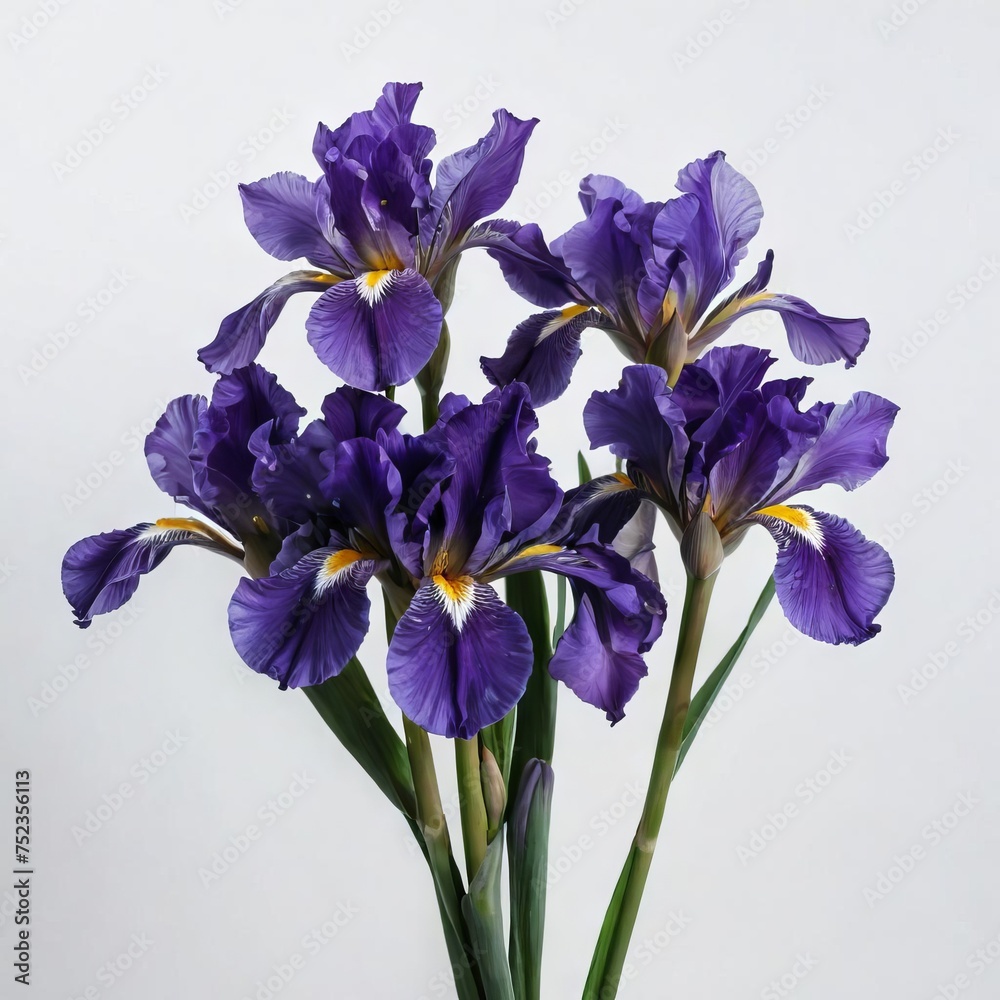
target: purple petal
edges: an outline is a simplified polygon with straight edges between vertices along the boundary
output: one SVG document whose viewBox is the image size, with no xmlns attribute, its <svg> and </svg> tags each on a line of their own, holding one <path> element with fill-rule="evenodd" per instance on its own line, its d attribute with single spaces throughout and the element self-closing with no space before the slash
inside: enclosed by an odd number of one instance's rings
<svg viewBox="0 0 1000 1000">
<path fill-rule="evenodd" d="M 392 128 L 401 124 L 409 123 L 417 100 L 422 90 L 422 83 L 405 84 L 391 81 L 384 86 L 381 95 L 376 101 L 372 114 L 372 120 L 375 126 L 388 132 Z"/>
<path fill-rule="evenodd" d="M 686 415 L 671 395 L 663 369 L 652 365 L 638 365 L 625 368 L 618 390 L 593 393 L 584 408 L 584 424 L 593 448 L 609 445 L 612 453 L 638 467 L 656 492 L 664 499 L 679 496 L 689 443 L 685 431 Z"/>
<path fill-rule="evenodd" d="M 256 580 L 241 579 L 229 607 L 229 624 L 233 642 L 240 655 L 252 669 L 279 681 L 281 689 L 316 685 L 339 673 L 360 647 L 369 626 L 370 603 L 365 587 L 379 565 L 354 551 L 325 548 L 311 553 L 280 575 Z"/>
<path fill-rule="evenodd" d="M 341 264 L 331 248 L 317 217 L 317 200 L 322 182 L 312 182 L 301 175 L 289 172 L 280 172 L 253 183 L 239 185 L 247 227 L 258 243 L 265 251 L 280 260 L 289 261 L 305 257 L 315 266 L 338 272 Z"/>
<path fill-rule="evenodd" d="M 380 394 L 368 392 L 344 385 L 325 397 L 322 406 L 323 419 L 336 441 L 345 441 L 360 437 L 375 439 L 379 430 L 390 431 L 397 427 L 406 412 L 403 407 Z"/>
<path fill-rule="evenodd" d="M 177 501 L 210 517 L 210 508 L 201 501 L 195 484 L 196 472 L 193 462 L 196 434 L 206 426 L 208 402 L 204 397 L 188 395 L 172 400 L 145 441 L 145 455 L 152 478 L 163 491 Z"/>
<path fill-rule="evenodd" d="M 128 601 L 137 589 L 140 577 L 157 567 L 176 545 L 187 544 L 205 546 L 233 555 L 238 551 L 234 547 L 222 548 L 222 539 L 209 528 L 189 519 L 162 519 L 154 523 L 142 523 L 129 528 L 87 537 L 72 545 L 64 557 L 61 574 L 63 592 L 72 607 L 79 626 L 86 629 L 94 616 L 115 610 Z"/>
<path fill-rule="evenodd" d="M 847 643 L 856 645 L 873 637 L 882 627 L 872 622 L 885 605 L 893 587 L 894 575 L 891 559 L 882 547 L 866 538 L 846 520 L 805 506 L 775 506 L 759 511 L 754 517 L 768 529 L 778 544 L 779 550 L 774 575 L 777 596 L 787 619 L 800 631 L 816 639 L 834 644 Z"/>
<path fill-rule="evenodd" d="M 581 700 L 605 711 L 607 719 L 614 724 L 624 717 L 624 707 L 636 692 L 640 681 L 648 672 L 642 655 L 627 649 L 619 651 L 614 648 L 613 629 L 606 627 L 613 617 L 607 616 L 600 622 L 589 595 L 584 595 L 577 606 L 576 615 L 561 637 L 549 665 L 550 675 L 566 684 Z"/>
<path fill-rule="evenodd" d="M 737 292 L 714 309 L 692 340 L 692 349 L 696 351 L 720 336 L 739 318 L 755 311 L 768 310 L 777 312 L 782 320 L 793 355 L 799 360 L 812 365 L 844 360 L 847 368 L 853 367 L 869 341 L 870 327 L 864 318 L 845 319 L 823 315 L 802 299 L 793 296 L 765 291 L 772 271 L 773 253 L 769 250 L 765 259 L 759 264 L 755 276 Z"/>
<path fill-rule="evenodd" d="M 447 581 L 441 578 L 423 582 L 395 629 L 386 658 L 390 693 L 407 717 L 427 731 L 442 736 L 473 739 L 480 730 L 502 719 L 517 703 L 524 691 L 533 666 L 532 644 L 523 620 L 500 600 L 493 588 L 466 578 Z"/>
<path fill-rule="evenodd" d="M 799 459 L 792 474 L 771 498 L 770 502 L 779 502 L 797 493 L 814 489 L 829 483 L 835 483 L 846 490 L 853 490 L 871 479 L 887 463 L 886 440 L 900 407 L 880 396 L 866 392 L 858 392 L 848 402 L 831 408 L 822 430 Z"/>
<path fill-rule="evenodd" d="M 225 523 L 241 533 L 251 529 L 252 519 L 260 505 L 252 484 L 256 460 L 250 446 L 252 437 L 263 427 L 263 438 L 271 444 L 287 443 L 297 431 L 299 419 L 306 412 L 288 391 L 282 388 L 273 374 L 254 364 L 220 377 L 216 384 L 205 420 L 195 436 L 193 456 L 195 473 L 195 485 L 199 498 L 214 511 L 223 511 Z"/>
<path fill-rule="evenodd" d="M 426 219 L 424 234 L 425 242 L 429 244 L 441 223 L 445 225 L 449 242 L 470 228 L 478 221 L 496 212 L 505 204 L 518 180 L 523 160 L 525 146 L 538 119 L 520 120 L 505 110 L 494 111 L 494 124 L 488 133 L 474 145 L 444 158 L 438 163 L 435 186 L 430 201 L 430 212 Z"/>
<path fill-rule="evenodd" d="M 746 255 L 747 245 L 758 230 L 763 211 L 756 190 L 750 181 L 726 162 L 722 152 L 717 152 L 703 160 L 696 160 L 680 171 L 677 183 L 678 190 L 697 197 L 699 208 L 685 234 L 678 240 L 670 216 L 662 215 L 654 229 L 654 241 L 670 248 L 677 246 L 686 256 L 681 268 L 685 275 L 685 298 L 682 311 L 689 331 L 718 293 L 731 282 L 737 265 Z"/>
<path fill-rule="evenodd" d="M 331 287 L 313 307 L 306 322 L 308 338 L 320 359 L 336 374 L 350 384 L 366 389 L 379 391 L 409 381 L 428 361 L 440 338 L 443 315 L 441 306 L 427 281 L 414 270 L 374 271 Z"/>
<path fill-rule="evenodd" d="M 592 214 L 597 204 L 602 200 L 618 201 L 627 214 L 640 213 L 646 206 L 644 199 L 618 179 L 610 176 L 592 174 L 583 178 L 580 183 L 579 199 L 587 216 Z"/>
<path fill-rule="evenodd" d="M 462 408 L 424 437 L 437 443 L 455 462 L 451 477 L 441 496 L 440 551 L 448 551 L 452 569 L 468 565 L 470 573 L 481 567 L 502 541 L 515 545 L 518 538 L 540 536 L 553 522 L 563 495 L 550 474 L 548 460 L 537 454 L 533 433 L 539 425 L 523 384 L 516 383 L 490 394 L 482 404 Z"/>
<path fill-rule="evenodd" d="M 508 231 L 499 232 L 500 220 L 495 220 L 484 224 L 490 237 L 482 239 L 478 238 L 474 229 L 463 242 L 473 245 L 486 245 L 490 256 L 497 260 L 508 285 L 515 291 L 534 305 L 545 308 L 558 307 L 581 298 L 584 294 L 575 284 L 564 262 L 550 251 L 538 226 L 533 223 L 519 226 L 515 223 L 503 223 Z"/>
<path fill-rule="evenodd" d="M 620 202 L 607 199 L 597 202 L 589 216 L 553 242 L 552 249 L 566 264 L 574 280 L 583 290 L 590 301 L 603 307 L 613 314 L 619 326 L 625 326 L 631 317 L 628 300 L 629 294 L 633 298 L 645 273 L 645 256 L 640 246 L 632 237 L 630 222 L 624 216 Z"/>
<path fill-rule="evenodd" d="M 322 292 L 330 287 L 332 276 L 312 271 L 296 271 L 284 276 L 245 306 L 229 315 L 223 320 L 215 340 L 198 351 L 198 358 L 209 371 L 227 373 L 253 362 L 263 348 L 267 335 L 290 297 L 296 293 L 305 291 Z"/>
<path fill-rule="evenodd" d="M 541 406 L 559 397 L 569 385 L 573 370 L 582 352 L 580 345 L 582 330 L 601 322 L 600 314 L 583 306 L 572 306 L 565 309 L 537 314 L 520 323 L 510 335 L 504 354 L 498 358 L 480 358 L 483 373 L 493 385 L 504 386 L 518 380 L 528 385 L 534 405 Z"/>
</svg>

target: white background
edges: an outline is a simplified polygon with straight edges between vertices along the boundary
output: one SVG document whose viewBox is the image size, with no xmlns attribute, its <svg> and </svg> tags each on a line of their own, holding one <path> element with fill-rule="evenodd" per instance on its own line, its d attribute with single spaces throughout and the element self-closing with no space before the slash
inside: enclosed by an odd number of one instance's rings
<svg viewBox="0 0 1000 1000">
<path fill-rule="evenodd" d="M 886 470 L 855 495 L 832 489 L 812 499 L 890 546 L 898 581 L 878 638 L 857 650 L 799 639 L 772 607 L 677 782 L 633 947 L 629 998 L 830 997 L 994 997 L 1000 988 L 1000 966 L 968 958 L 983 946 L 1000 955 L 997 626 L 995 415 L 998 191 L 996 8 L 981 0 L 867 0 L 825 4 L 740 0 L 683 3 L 454 4 L 397 0 L 381 27 L 371 14 L 387 4 L 187 0 L 167 5 L 73 0 L 31 36 L 24 26 L 43 6 L 12 0 L 2 12 L 4 118 L 0 225 L 4 288 L 4 471 L 0 599 L 3 675 L 0 865 L 11 863 L 13 770 L 33 771 L 34 995 L 50 998 L 251 998 L 297 952 L 305 965 L 275 996 L 302 1000 L 445 997 L 446 958 L 427 875 L 402 823 L 328 733 L 305 699 L 245 670 L 230 646 L 224 613 L 237 569 L 200 551 L 180 550 L 141 585 L 131 611 L 77 631 L 59 590 L 59 559 L 77 537 L 174 513 L 148 477 L 138 440 L 172 396 L 211 389 L 194 351 L 212 339 L 220 319 L 284 272 L 245 232 L 235 186 L 284 168 L 316 174 L 309 150 L 314 126 L 370 106 L 386 79 L 425 82 L 417 119 L 439 129 L 439 155 L 471 143 L 487 129 L 494 106 L 541 119 L 506 216 L 538 220 L 551 238 L 580 218 L 574 182 L 590 170 L 617 175 L 649 199 L 668 198 L 678 167 L 719 147 L 753 176 L 766 210 L 748 265 L 775 248 L 774 289 L 798 293 L 826 312 L 870 318 L 872 343 L 856 369 L 816 368 L 812 399 L 842 399 L 865 387 L 901 404 Z M 633 783 L 644 782 L 665 691 L 680 594 L 673 593 L 674 618 L 625 721 L 614 729 L 564 691 L 560 700 L 545 997 L 578 997 L 599 924 L 639 811 Z M 450 322 L 454 343 L 448 387 L 476 396 L 486 390 L 476 359 L 499 352 L 510 328 L 532 309 L 507 289 L 488 257 L 467 256 Z M 541 449 L 572 486 L 585 397 L 615 384 L 623 361 L 600 332 L 590 332 L 569 394 L 542 412 Z M 724 566 L 703 663 L 706 671 L 730 643 L 772 566 L 773 546 L 761 531 Z M 261 359 L 311 409 L 336 383 L 312 355 L 301 330 L 309 301 L 287 308 Z M 204 885 L 198 871 L 252 822 L 263 835 L 221 878 Z M 781 354 L 780 375 L 798 373 L 778 325 L 747 323 L 738 333 Z M 10 962 L 14 926 L 2 905 L 0 996 L 19 996 Z M 312 784 L 272 826 L 258 814 L 303 772 Z M 56 167 L 103 117 L 114 127 L 72 170 Z M 94 834 L 74 834 L 125 782 L 130 794 Z M 663 532 L 660 567 L 667 590 L 681 581 L 669 534 Z M 311 955 L 302 940 L 339 914 L 343 927 Z M 142 762 L 173 735 L 183 744 L 152 774 Z M 377 686 L 384 690 L 377 633 L 362 651 Z M 451 757 L 442 743 L 438 767 L 450 803 Z M 85 304 L 124 271 L 98 314 Z M 933 679 L 911 696 L 901 689 L 922 667 Z M 79 504 L 72 495 L 97 466 L 97 487 Z M 831 754 L 850 762 L 824 786 Z M 769 815 L 795 813 L 776 837 Z M 134 109 L 115 102 L 138 86 Z"/>
</svg>

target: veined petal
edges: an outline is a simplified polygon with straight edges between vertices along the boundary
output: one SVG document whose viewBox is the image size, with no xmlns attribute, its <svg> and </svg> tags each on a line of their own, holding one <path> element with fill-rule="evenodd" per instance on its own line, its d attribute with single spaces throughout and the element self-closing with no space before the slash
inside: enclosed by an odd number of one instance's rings
<svg viewBox="0 0 1000 1000">
<path fill-rule="evenodd" d="M 582 699 L 604 710 L 612 724 L 623 717 L 625 703 L 630 699 L 647 670 L 641 657 L 661 635 L 667 608 L 657 585 L 634 567 L 627 558 L 608 545 L 598 544 L 599 530 L 595 525 L 583 541 L 570 546 L 538 545 L 527 548 L 500 570 L 505 575 L 533 568 L 544 569 L 568 577 L 577 609 L 550 662 L 550 673 L 570 687 Z M 645 554 L 641 543 L 635 554 L 640 557 Z"/>
<path fill-rule="evenodd" d="M 584 408 L 584 423 L 592 447 L 610 446 L 612 453 L 638 467 L 662 499 L 678 498 L 689 444 L 685 430 L 686 416 L 666 385 L 666 373 L 658 366 L 638 365 L 625 368 L 617 390 L 593 393 Z"/>
<path fill-rule="evenodd" d="M 421 236 L 428 246 L 442 224 L 445 228 L 445 239 L 450 241 L 470 228 L 474 223 L 499 210 L 508 199 L 518 179 L 523 161 L 525 146 L 538 119 L 521 120 L 502 108 L 494 113 L 494 124 L 488 133 L 474 145 L 445 157 L 438 163 L 434 188 L 430 201 L 430 210 Z"/>
<path fill-rule="evenodd" d="M 342 264 L 332 250 L 317 216 L 317 188 L 321 182 L 312 182 L 302 175 L 290 172 L 280 172 L 256 182 L 239 185 L 246 224 L 254 238 L 265 251 L 280 260 L 290 261 L 306 257 L 314 266 L 337 272 Z"/>
<path fill-rule="evenodd" d="M 410 381 L 429 359 L 439 341 L 443 317 L 442 308 L 425 278 L 414 270 L 373 271 L 331 287 L 313 307 L 306 322 L 308 339 L 319 357 L 333 372 L 352 385 L 378 391 Z"/>
<path fill-rule="evenodd" d="M 355 550 L 326 548 L 314 551 L 278 575 L 255 580 L 244 578 L 239 584 L 229 606 L 230 633 L 238 653 L 253 670 L 278 680 L 281 689 L 315 685 L 339 673 L 360 647 L 369 626 L 370 603 L 365 587 L 380 565 Z"/>
<path fill-rule="evenodd" d="M 534 406 L 541 406 L 559 397 L 569 385 L 573 369 L 581 354 L 580 340 L 583 329 L 601 323 L 601 314 L 585 306 L 575 305 L 561 310 L 549 311 L 532 316 L 517 326 L 510 336 L 504 354 L 498 358 L 480 358 L 483 373 L 493 385 L 504 386 L 514 381 L 521 381 L 528 385 Z"/>
<path fill-rule="evenodd" d="M 685 301 L 682 308 L 687 329 L 691 329 L 720 291 L 732 280 L 736 266 L 746 256 L 748 243 L 757 232 L 763 212 L 759 197 L 752 183 L 725 161 L 725 154 L 718 150 L 705 159 L 695 160 L 679 172 L 677 189 L 698 199 L 699 208 L 686 232 L 677 244 L 686 257 L 680 266 L 685 275 Z M 654 227 L 654 241 L 660 242 L 663 238 Z"/>
<path fill-rule="evenodd" d="M 397 427 L 406 412 L 403 407 L 380 394 L 368 392 L 349 386 L 342 386 L 326 396 L 322 405 L 323 419 L 336 441 L 345 441 L 360 437 L 375 439 L 379 430 L 388 432 Z"/>
<path fill-rule="evenodd" d="M 475 227 L 463 241 L 464 245 L 486 246 L 488 252 L 499 264 L 504 277 L 511 288 L 534 305 L 545 308 L 557 307 L 583 297 L 583 292 L 575 284 L 564 262 L 550 251 L 537 224 L 520 225 L 499 220 L 482 224 L 483 233 L 479 233 L 480 227 Z"/>
<path fill-rule="evenodd" d="M 584 594 L 579 600 L 574 618 L 561 637 L 549 665 L 550 675 L 564 683 L 583 701 L 603 710 L 613 726 L 625 716 L 624 707 L 636 692 L 640 681 L 648 672 L 643 656 L 627 647 L 621 650 L 615 649 L 617 616 L 609 613 L 605 607 L 599 615 L 589 594 Z"/>
<path fill-rule="evenodd" d="M 209 371 L 227 373 L 253 362 L 264 346 L 267 335 L 290 297 L 300 291 L 322 292 L 338 279 L 329 274 L 313 271 L 295 271 L 281 278 L 244 307 L 230 314 L 223 320 L 215 340 L 198 351 L 198 358 Z"/>
<path fill-rule="evenodd" d="M 813 638 L 833 644 L 848 643 L 856 645 L 875 636 L 882 629 L 873 620 L 887 602 L 894 583 L 894 572 L 890 556 L 880 545 L 867 539 L 846 520 L 808 507 L 776 505 L 757 511 L 752 517 L 768 529 L 779 545 L 774 575 L 777 596 L 786 616 L 794 627 Z"/>
<path fill-rule="evenodd" d="M 443 736 L 470 739 L 487 726 L 499 721 L 516 705 L 524 691 L 532 669 L 533 657 L 531 640 L 523 620 L 499 598 L 493 588 L 466 577 L 454 579 L 441 577 L 425 580 L 397 624 L 386 656 L 390 694 L 408 718 L 429 732 Z"/>
<path fill-rule="evenodd" d="M 197 510 L 207 517 L 211 517 L 211 508 L 200 499 L 195 483 L 196 473 L 193 463 L 196 435 L 206 426 L 208 403 L 204 396 L 187 395 L 171 401 L 145 440 L 145 455 L 152 478 L 161 489 L 178 502 Z"/>
<path fill-rule="evenodd" d="M 798 493 L 834 483 L 849 491 L 867 482 L 887 463 L 886 440 L 900 407 L 883 397 L 867 392 L 857 392 L 847 403 L 832 407 L 822 430 L 800 457 L 792 473 L 769 500 L 775 504 Z M 778 399 L 770 403 L 771 410 L 784 401 Z"/>
<path fill-rule="evenodd" d="M 112 611 L 120 607 L 131 598 L 138 586 L 140 577 L 158 566 L 175 546 L 185 544 L 205 546 L 240 560 L 242 551 L 210 527 L 192 519 L 165 518 L 152 523 L 140 523 L 128 529 L 113 531 L 85 538 L 72 545 L 64 557 L 61 573 L 63 592 L 73 609 L 79 626 L 86 629 L 94 616 Z"/>
<path fill-rule="evenodd" d="M 769 250 L 766 259 L 759 264 L 756 275 L 739 291 L 713 310 L 690 343 L 694 353 L 719 337 L 738 319 L 755 311 L 768 310 L 777 312 L 782 320 L 793 355 L 799 360 L 811 364 L 824 364 L 844 359 L 846 368 L 853 367 L 867 345 L 870 335 L 870 326 L 864 318 L 839 318 L 822 314 L 807 302 L 795 296 L 767 291 L 766 286 L 770 279 L 773 253 Z"/>
</svg>

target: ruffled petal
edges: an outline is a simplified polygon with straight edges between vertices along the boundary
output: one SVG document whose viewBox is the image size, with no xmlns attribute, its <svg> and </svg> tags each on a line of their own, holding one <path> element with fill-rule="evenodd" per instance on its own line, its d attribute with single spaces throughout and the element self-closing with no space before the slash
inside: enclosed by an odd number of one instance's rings
<svg viewBox="0 0 1000 1000">
<path fill-rule="evenodd" d="M 574 282 L 565 263 L 549 250 L 538 224 L 520 225 L 499 220 L 483 223 L 483 232 L 478 234 L 479 227 L 475 227 L 462 242 L 467 245 L 486 246 L 489 255 L 497 261 L 508 284 L 514 291 L 533 304 L 543 308 L 559 307 L 568 302 L 578 301 L 585 295 Z"/>
<path fill-rule="evenodd" d="M 211 510 L 198 495 L 195 483 L 196 473 L 193 463 L 196 435 L 206 426 L 208 403 L 205 397 L 188 395 L 172 400 L 145 441 L 145 455 L 152 478 L 163 491 L 177 501 L 211 518 Z"/>
<path fill-rule="evenodd" d="M 787 618 L 798 630 L 816 639 L 833 644 L 848 643 L 856 645 L 875 636 L 882 627 L 873 621 L 886 603 L 893 587 L 894 573 L 890 557 L 882 547 L 866 538 L 846 520 L 805 506 L 786 506 L 776 505 L 756 512 L 752 518 L 766 527 L 778 543 L 778 555 L 774 575 L 777 596 Z"/>
<path fill-rule="evenodd" d="M 686 232 L 675 244 L 686 257 L 680 266 L 685 276 L 684 301 L 682 307 L 686 327 L 690 330 L 722 289 L 731 282 L 737 264 L 746 256 L 748 243 L 758 230 L 763 211 L 756 189 L 749 180 L 726 162 L 724 153 L 717 151 L 705 159 L 695 160 L 679 172 L 677 189 L 697 198 L 699 208 Z M 654 227 L 654 240 L 672 249 L 671 240 L 677 239 L 676 233 Z M 660 227 L 666 226 L 669 217 L 661 216 Z"/>
<path fill-rule="evenodd" d="M 77 625 L 86 629 L 94 616 L 115 610 L 128 601 L 137 589 L 141 576 L 156 568 L 175 546 L 184 544 L 204 546 L 237 558 L 241 557 L 241 551 L 209 527 L 194 520 L 167 518 L 85 538 L 77 542 L 67 551 L 62 564 L 61 578 L 63 591 L 75 614 Z"/>
<path fill-rule="evenodd" d="M 281 689 L 316 685 L 339 673 L 360 647 L 369 626 L 370 602 L 365 588 L 368 581 L 380 565 L 351 549 L 323 548 L 312 552 L 278 575 L 255 580 L 241 579 L 229 607 L 229 625 L 233 642 L 242 659 L 254 670 L 278 680 Z"/>
<path fill-rule="evenodd" d="M 209 371 L 227 373 L 253 362 L 263 348 L 267 335 L 290 297 L 299 292 L 321 292 L 329 288 L 332 281 L 336 280 L 332 276 L 313 271 L 295 271 L 281 278 L 248 304 L 232 313 L 223 320 L 215 340 L 198 351 L 198 358 Z"/>
<path fill-rule="evenodd" d="M 610 446 L 612 453 L 636 466 L 643 474 L 651 488 L 665 501 L 679 496 L 689 442 L 685 430 L 686 416 L 666 385 L 666 373 L 656 365 L 636 365 L 624 369 L 618 390 L 593 393 L 584 408 L 584 423 L 592 447 Z"/>
<path fill-rule="evenodd" d="M 518 325 L 509 337 L 504 354 L 498 358 L 480 358 L 483 373 L 493 385 L 503 386 L 519 380 L 529 386 L 534 406 L 541 406 L 559 397 L 569 385 L 573 370 L 582 352 L 580 345 L 582 330 L 601 322 L 600 314 L 583 306 L 572 306 L 565 309 L 536 314 Z"/>
<path fill-rule="evenodd" d="M 774 504 L 798 493 L 834 483 L 850 491 L 869 481 L 888 461 L 886 449 L 887 437 L 899 409 L 897 405 L 878 395 L 863 391 L 854 394 L 847 403 L 830 407 L 821 431 L 811 437 L 811 442 L 797 462 L 792 473 L 782 482 L 781 487 L 769 500 Z M 788 409 L 783 400 L 777 399 L 768 404 L 771 411 Z"/>
<path fill-rule="evenodd" d="M 319 357 L 332 371 L 347 382 L 364 389 L 379 391 L 409 381 L 428 361 L 440 338 L 443 316 L 442 307 L 425 278 L 414 270 L 372 271 L 329 288 L 313 307 L 306 322 L 308 339 Z"/>
<path fill-rule="evenodd" d="M 443 226 L 445 242 L 449 242 L 470 228 L 478 221 L 498 211 L 506 202 L 518 180 L 523 160 L 525 145 L 539 119 L 521 120 L 503 109 L 494 112 L 494 124 L 488 133 L 474 145 L 443 158 L 437 165 L 436 180 L 422 236 L 428 246 Z"/>
<path fill-rule="evenodd" d="M 766 259 L 759 264 L 755 276 L 736 293 L 713 310 L 690 343 L 694 352 L 720 337 L 738 318 L 756 311 L 770 310 L 778 313 L 783 323 L 792 353 L 798 360 L 811 364 L 822 364 L 843 360 L 847 368 L 853 367 L 866 347 L 870 336 L 870 326 L 865 318 L 837 318 L 820 313 L 806 301 L 791 295 L 770 292 L 765 289 L 771 275 L 773 253 L 769 250 Z"/>
<path fill-rule="evenodd" d="M 288 261 L 305 258 L 315 266 L 335 272 L 339 271 L 341 263 L 333 252 L 326 238 L 317 213 L 321 182 L 312 182 L 302 175 L 290 172 L 280 172 L 256 182 L 240 185 L 245 221 L 249 230 L 262 249 L 278 259 Z"/>
<path fill-rule="evenodd" d="M 620 650 L 615 648 L 619 617 L 608 604 L 598 612 L 590 594 L 584 594 L 578 602 L 574 619 L 561 636 L 549 665 L 550 675 L 566 684 L 581 700 L 604 711 L 608 720 L 614 725 L 624 717 L 626 704 L 637 691 L 639 683 L 648 671 L 642 656 L 627 646 Z"/>
<path fill-rule="evenodd" d="M 474 738 L 480 730 L 502 719 L 517 703 L 524 692 L 533 664 L 532 642 L 522 619 L 500 600 L 493 588 L 466 578 L 446 580 L 442 578 L 424 581 L 396 626 L 386 658 L 390 693 L 407 717 L 427 731 L 444 737 Z"/>
<path fill-rule="evenodd" d="M 322 405 L 323 419 L 336 441 L 345 441 L 360 437 L 375 439 L 379 430 L 388 432 L 396 428 L 406 413 L 403 407 L 380 394 L 368 392 L 349 386 L 342 386 L 326 396 Z"/>
</svg>

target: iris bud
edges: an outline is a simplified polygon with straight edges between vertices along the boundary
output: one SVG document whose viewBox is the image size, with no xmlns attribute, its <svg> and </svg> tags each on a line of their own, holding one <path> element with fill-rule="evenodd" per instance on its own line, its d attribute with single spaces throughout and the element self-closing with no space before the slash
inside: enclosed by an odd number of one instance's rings
<svg viewBox="0 0 1000 1000">
<path fill-rule="evenodd" d="M 488 840 L 491 841 L 500 828 L 506 806 L 507 796 L 502 774 L 495 758 L 489 749 L 484 746 L 482 750 L 480 769 L 480 774 L 487 817 L 488 829 Z"/>
<path fill-rule="evenodd" d="M 711 577 L 721 567 L 724 557 L 723 544 L 719 533 L 709 514 L 703 510 L 688 526 L 682 537 L 680 546 L 682 559 L 687 572 L 696 579 L 705 580 Z"/>
</svg>

